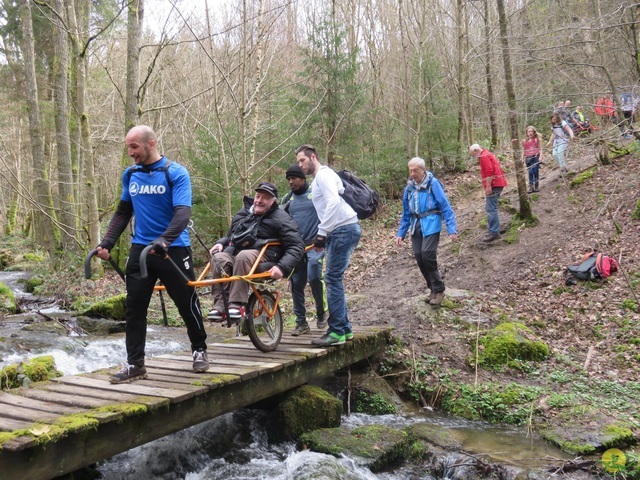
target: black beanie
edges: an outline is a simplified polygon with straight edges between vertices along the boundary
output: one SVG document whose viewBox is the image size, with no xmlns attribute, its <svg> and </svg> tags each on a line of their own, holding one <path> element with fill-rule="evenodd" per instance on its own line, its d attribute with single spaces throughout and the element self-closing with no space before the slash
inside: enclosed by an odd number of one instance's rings
<svg viewBox="0 0 640 480">
<path fill-rule="evenodd" d="M 290 167 L 289 168 L 286 172 L 285 178 L 293 177 L 297 177 L 306 180 L 306 176 L 303 171 L 299 165 L 295 164 Z"/>
</svg>

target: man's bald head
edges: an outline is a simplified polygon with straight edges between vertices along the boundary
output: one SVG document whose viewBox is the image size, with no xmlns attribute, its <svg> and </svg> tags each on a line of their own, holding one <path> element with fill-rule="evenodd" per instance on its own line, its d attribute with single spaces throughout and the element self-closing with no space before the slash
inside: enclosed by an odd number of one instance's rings
<svg viewBox="0 0 640 480">
<path fill-rule="evenodd" d="M 138 125 L 130 129 L 126 136 L 125 141 L 127 153 L 134 161 L 137 165 L 149 165 L 158 161 L 161 157 L 156 148 L 157 136 L 153 129 L 146 125 Z"/>
</svg>

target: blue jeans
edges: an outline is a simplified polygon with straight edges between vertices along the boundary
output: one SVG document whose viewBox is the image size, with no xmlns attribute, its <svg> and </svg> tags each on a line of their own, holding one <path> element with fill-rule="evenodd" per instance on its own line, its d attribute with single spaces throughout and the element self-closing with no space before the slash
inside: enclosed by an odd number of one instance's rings
<svg viewBox="0 0 640 480">
<path fill-rule="evenodd" d="M 341 335 L 351 332 L 351 324 L 348 318 L 346 300 L 343 280 L 344 274 L 349 264 L 351 256 L 360 239 L 362 233 L 359 222 L 338 227 L 328 236 L 326 248 L 326 267 L 325 278 L 329 311 L 328 328 L 328 333 L 335 333 Z"/>
<path fill-rule="evenodd" d="M 498 201 L 502 191 L 504 187 L 492 187 L 492 194 L 486 196 L 486 203 L 485 208 L 488 215 L 488 222 L 489 234 L 499 234 L 500 232 L 499 220 L 498 211 Z"/>
<path fill-rule="evenodd" d="M 305 290 L 308 281 L 315 301 L 317 318 L 320 318 L 325 312 L 327 308 L 324 296 L 323 264 L 325 255 L 324 251 L 318 251 L 311 249 L 305 254 L 300 262 L 296 267 L 290 278 L 290 284 L 293 303 L 293 310 L 296 317 L 296 323 L 299 325 L 307 323 L 306 317 Z"/>
<path fill-rule="evenodd" d="M 539 155 L 530 157 L 528 155 L 525 159 L 526 161 L 526 165 L 528 172 L 529 187 L 537 187 L 539 182 Z"/>
</svg>

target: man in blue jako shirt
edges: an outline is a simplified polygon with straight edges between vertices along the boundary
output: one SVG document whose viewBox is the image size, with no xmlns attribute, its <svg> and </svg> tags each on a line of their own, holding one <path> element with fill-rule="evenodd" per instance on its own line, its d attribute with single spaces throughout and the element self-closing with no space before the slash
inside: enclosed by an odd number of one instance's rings
<svg viewBox="0 0 640 480">
<path fill-rule="evenodd" d="M 311 332 L 306 317 L 305 292 L 306 284 L 309 283 L 316 304 L 317 328 L 322 329 L 326 328 L 326 304 L 324 297 L 323 265 L 324 259 L 324 250 L 311 249 L 304 256 L 291 275 L 290 282 L 293 304 L 293 310 L 296 317 L 296 326 L 291 336 L 297 336 Z M 301 168 L 297 164 L 292 166 L 287 170 L 285 175 L 291 191 L 284 196 L 282 203 L 285 209 L 297 223 L 302 237 L 306 246 L 313 244 L 318 231 L 319 221 L 312 199 L 311 189 Z"/>
<path fill-rule="evenodd" d="M 125 141 L 128 154 L 136 165 L 126 169 L 122 176 L 122 193 L 119 204 L 102 241 L 97 248 L 97 257 L 107 260 L 111 250 L 135 214 L 135 229 L 126 269 L 126 308 L 125 312 L 127 361 L 119 372 L 109 378 L 111 383 L 123 383 L 146 377 L 145 352 L 148 307 L 156 281 L 160 279 L 177 307 L 186 325 L 193 356 L 193 371 L 204 372 L 209 368 L 206 351 L 206 334 L 203 323 L 199 300 L 195 288 L 187 286 L 163 257 L 169 255 L 189 279 L 195 279 L 190 242 L 187 226 L 190 218 L 192 193 L 189 174 L 185 168 L 159 154 L 156 148 L 157 136 L 150 127 L 143 125 L 134 127 L 127 133 Z M 149 276 L 145 279 L 141 279 L 139 258 L 142 251 L 150 243 L 153 247 L 147 261 Z"/>
</svg>

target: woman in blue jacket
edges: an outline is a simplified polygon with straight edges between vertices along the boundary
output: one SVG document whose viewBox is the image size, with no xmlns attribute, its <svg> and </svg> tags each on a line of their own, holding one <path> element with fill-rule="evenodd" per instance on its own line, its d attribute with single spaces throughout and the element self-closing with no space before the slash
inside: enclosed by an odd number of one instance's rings
<svg viewBox="0 0 640 480">
<path fill-rule="evenodd" d="M 426 170 L 425 162 L 422 158 L 414 157 L 408 162 L 409 174 L 409 179 L 403 195 L 403 210 L 396 238 L 396 244 L 400 246 L 406 234 L 410 231 L 412 246 L 417 263 L 430 291 L 427 302 L 436 307 L 440 306 L 444 297 L 445 285 L 438 270 L 437 261 L 437 251 L 443 219 L 446 225 L 447 231 L 452 240 L 457 239 L 456 218 L 442 185 L 430 172 Z"/>
</svg>

